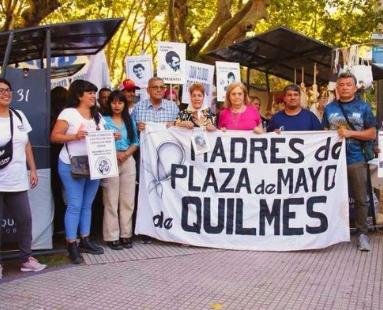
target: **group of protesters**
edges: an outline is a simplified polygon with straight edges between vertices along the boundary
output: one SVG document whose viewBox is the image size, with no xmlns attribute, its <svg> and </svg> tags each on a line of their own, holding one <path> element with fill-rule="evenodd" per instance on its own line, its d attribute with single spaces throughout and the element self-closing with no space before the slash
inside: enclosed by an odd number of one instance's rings
<svg viewBox="0 0 383 310">
<path fill-rule="evenodd" d="M 97 102 L 97 87 L 88 81 L 76 80 L 69 87 L 65 107 L 58 115 L 51 132 L 51 142 L 62 145 L 58 157 L 58 172 L 65 194 L 66 207 L 64 221 L 67 250 L 72 263 L 77 264 L 83 262 L 82 252 L 98 255 L 104 253 L 104 248 L 90 238 L 92 213 L 92 205 L 100 185 L 102 189 L 102 200 L 104 208 L 103 227 L 103 238 L 107 246 L 114 250 L 119 250 L 133 247 L 133 215 L 135 206 L 136 184 L 136 163 L 134 155 L 139 148 L 139 133 L 145 130 L 149 122 L 164 123 L 168 127 L 176 126 L 188 129 L 199 127 L 207 131 L 224 130 L 247 130 L 259 134 L 267 132 L 328 130 L 337 130 L 340 137 L 346 139 L 346 150 L 349 190 L 355 201 L 356 218 L 355 225 L 358 231 L 358 248 L 362 251 L 371 251 L 368 238 L 367 214 L 368 206 L 367 165 L 364 155 L 364 142 L 374 140 L 376 136 L 376 121 L 369 105 L 358 97 L 355 77 L 349 73 L 341 73 L 338 78 L 336 88 L 338 98 L 327 104 L 324 111 L 322 123 L 310 110 L 301 107 L 301 95 L 299 85 L 290 85 L 285 87 L 283 97 L 284 109 L 274 114 L 265 126 L 258 107 L 250 101 L 246 86 L 240 82 L 233 82 L 228 86 L 224 103 L 217 116 L 204 102 L 205 92 L 204 86 L 198 83 L 192 84 L 189 89 L 190 103 L 186 108 L 180 111 L 179 106 L 172 100 L 165 99 L 166 86 L 161 78 L 155 77 L 150 79 L 147 86 L 148 98 L 135 103 L 135 92 L 138 88 L 132 80 L 124 80 L 121 89 L 115 90 L 105 88 L 99 89 Z M 32 150 L 28 138 L 31 128 L 24 114 L 11 109 L 12 87 L 7 80 L 0 79 L 0 147 L 10 141 L 13 146 L 13 157 L 7 165 L 2 168 L 0 160 L 0 221 L 5 204 L 9 205 L 18 227 L 21 264 L 21 271 L 40 271 L 46 267 L 31 256 L 31 234 L 32 228 L 30 208 L 28 203 L 27 190 L 36 186 L 38 181 Z M 88 131 L 110 129 L 114 132 L 119 175 L 98 181 L 88 177 L 74 178 L 71 173 L 71 156 L 87 155 L 85 138 Z M 145 237 L 145 243 L 150 243 L 150 237 Z M 30 170 L 28 175 L 25 162 Z M 2 269 L 0 264 L 0 278 Z"/>
</svg>

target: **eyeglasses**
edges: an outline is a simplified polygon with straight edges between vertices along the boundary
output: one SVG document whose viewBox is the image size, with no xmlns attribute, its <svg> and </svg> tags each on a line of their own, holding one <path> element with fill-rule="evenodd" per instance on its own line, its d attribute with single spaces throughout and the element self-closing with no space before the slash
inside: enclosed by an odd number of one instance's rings
<svg viewBox="0 0 383 310">
<path fill-rule="evenodd" d="M 149 87 L 149 88 L 157 90 L 165 90 L 166 88 L 166 86 L 153 86 Z"/>
<path fill-rule="evenodd" d="M 13 92 L 12 91 L 10 88 L 0 88 L 0 95 L 7 94 L 5 93 L 9 94 Z"/>
</svg>

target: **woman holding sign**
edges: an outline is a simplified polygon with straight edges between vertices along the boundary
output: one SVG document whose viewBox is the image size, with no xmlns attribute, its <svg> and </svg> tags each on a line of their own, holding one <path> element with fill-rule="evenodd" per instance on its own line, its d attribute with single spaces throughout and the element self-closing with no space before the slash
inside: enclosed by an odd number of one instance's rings
<svg viewBox="0 0 383 310">
<path fill-rule="evenodd" d="M 31 212 L 27 193 L 28 189 L 37 186 L 38 180 L 37 172 L 31 145 L 29 141 L 28 134 L 32 129 L 25 115 L 20 111 L 16 111 L 10 108 L 10 104 L 12 100 L 12 89 L 11 85 L 7 80 L 0 78 L 0 222 L 2 225 L 3 217 L 3 211 L 6 205 L 10 213 L 14 219 L 17 226 L 19 249 L 20 249 L 21 271 L 39 271 L 45 269 L 46 265 L 40 264 L 36 259 L 31 256 L 32 226 Z M 0 260 L 0 280 L 2 277 L 2 266 Z M 29 176 L 27 170 L 27 164 L 30 170 Z M 0 245 L 1 243 L 1 225 L 0 227 Z"/>
<path fill-rule="evenodd" d="M 109 247 L 114 250 L 121 250 L 124 248 L 130 248 L 133 246 L 132 239 L 132 217 L 134 209 L 136 172 L 136 164 L 132 155 L 138 148 L 139 144 L 137 131 L 136 127 L 129 114 L 129 106 L 126 98 L 121 91 L 113 91 L 110 95 L 107 102 L 108 114 L 104 116 L 106 128 L 114 130 L 121 137 L 114 143 L 116 144 L 117 158 L 119 166 L 119 176 L 105 179 L 102 181 L 104 209 L 103 228 L 103 237 Z"/>
<path fill-rule="evenodd" d="M 104 254 L 103 248 L 99 246 L 89 239 L 91 222 L 92 204 L 99 186 L 99 180 L 92 180 L 88 177 L 75 178 L 72 174 L 71 167 L 71 158 L 78 156 L 87 155 L 87 148 L 85 138 L 88 131 L 103 129 L 103 120 L 101 116 L 97 111 L 96 102 L 96 97 L 97 87 L 93 84 L 87 81 L 81 80 L 76 80 L 70 86 L 69 90 L 67 107 L 59 115 L 52 131 L 51 138 L 51 142 L 64 144 L 59 155 L 58 169 L 60 177 L 64 186 L 67 204 L 67 208 L 65 214 L 65 229 L 68 253 L 73 264 L 79 264 L 84 260 L 80 254 L 79 248 L 83 251 L 92 254 Z M 78 230 L 81 238 L 79 247 L 76 242 Z"/>
<path fill-rule="evenodd" d="M 230 130 L 252 130 L 256 133 L 263 133 L 261 118 L 258 110 L 249 103 L 249 99 L 247 90 L 244 84 L 240 82 L 234 82 L 229 85 L 227 89 L 226 94 L 224 105 L 224 109 L 220 112 L 219 117 L 218 127 L 223 130 L 229 129 Z"/>
<path fill-rule="evenodd" d="M 190 103 L 188 107 L 184 110 L 179 113 L 175 122 L 175 126 L 191 129 L 195 127 L 201 127 L 206 128 L 207 131 L 212 131 L 216 130 L 215 123 L 215 116 L 208 107 L 203 105 L 205 94 L 205 89 L 203 85 L 199 83 L 193 83 L 189 88 L 190 99 Z"/>
</svg>

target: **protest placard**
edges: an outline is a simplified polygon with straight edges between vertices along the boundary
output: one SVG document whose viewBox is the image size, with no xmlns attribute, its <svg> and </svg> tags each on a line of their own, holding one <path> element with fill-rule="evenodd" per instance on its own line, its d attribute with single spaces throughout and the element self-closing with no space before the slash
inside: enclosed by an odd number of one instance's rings
<svg viewBox="0 0 383 310">
<path fill-rule="evenodd" d="M 172 84 L 184 84 L 185 78 L 186 43 L 164 42 L 158 42 L 158 50 L 157 57 L 158 63 L 157 72 L 157 76 L 163 79 L 165 83 Z"/>
<path fill-rule="evenodd" d="M 228 85 L 234 82 L 239 82 L 241 81 L 240 74 L 240 68 L 239 63 L 217 61 L 216 63 L 217 75 L 217 80 L 216 84 L 217 90 L 217 100 L 220 101 L 224 101 L 225 99 L 226 92 Z"/>
<path fill-rule="evenodd" d="M 88 131 L 86 138 L 87 151 L 88 155 L 90 172 L 90 179 L 99 179 L 111 177 L 118 176 L 118 169 L 116 153 L 115 142 L 113 130 L 103 130 L 101 131 Z"/>
<path fill-rule="evenodd" d="M 141 55 L 139 56 L 127 56 L 125 59 L 125 71 L 128 78 L 133 80 L 138 87 L 143 88 L 147 88 L 148 83 L 149 79 L 153 76 L 152 63 L 152 59 L 151 55 Z"/>
<path fill-rule="evenodd" d="M 205 92 L 204 105 L 210 107 L 212 99 L 212 94 L 214 71 L 214 66 L 206 64 L 195 62 L 190 61 L 186 61 L 186 66 L 185 70 L 186 72 L 186 80 L 183 88 L 182 89 L 182 102 L 188 104 L 190 103 L 189 88 L 193 83 L 200 83 L 205 87 Z"/>
</svg>

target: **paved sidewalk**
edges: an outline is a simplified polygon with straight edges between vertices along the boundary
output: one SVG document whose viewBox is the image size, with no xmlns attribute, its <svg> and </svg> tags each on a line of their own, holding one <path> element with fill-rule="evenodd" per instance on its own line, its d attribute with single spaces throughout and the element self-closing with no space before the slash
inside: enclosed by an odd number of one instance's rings
<svg viewBox="0 0 383 310">
<path fill-rule="evenodd" d="M 0 282 L 0 309 L 249 309 L 383 309 L 383 232 L 371 235 L 372 252 L 360 252 L 356 249 L 354 237 L 352 243 L 343 243 L 322 250 L 293 252 L 267 252 L 235 251 L 188 247 L 157 242 L 150 245 L 135 243 L 133 249 L 120 251 L 107 250 L 105 255 L 99 256 L 86 255 L 86 264 L 57 269 L 50 268 L 45 272 L 9 281 Z"/>
</svg>

